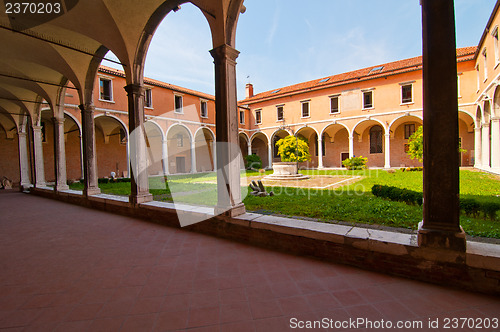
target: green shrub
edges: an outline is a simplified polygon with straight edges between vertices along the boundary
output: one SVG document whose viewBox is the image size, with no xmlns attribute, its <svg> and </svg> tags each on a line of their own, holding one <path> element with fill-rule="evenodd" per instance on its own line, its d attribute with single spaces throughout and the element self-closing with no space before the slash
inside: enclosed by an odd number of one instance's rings
<svg viewBox="0 0 500 332">
<path fill-rule="evenodd" d="M 349 170 L 361 170 L 366 168 L 366 164 L 368 158 L 360 156 L 358 157 L 353 156 L 352 158 L 348 158 L 343 161 L 342 162 L 343 166 L 344 166 Z"/>
<path fill-rule="evenodd" d="M 411 205 L 422 205 L 423 198 L 421 193 L 409 190 L 396 187 L 377 185 L 372 186 L 372 192 L 375 196 L 383 198 L 387 198 L 394 201 L 404 202 Z"/>
<path fill-rule="evenodd" d="M 500 205 L 499 203 L 491 202 L 485 202 L 481 204 L 480 203 L 480 208 L 484 215 L 486 217 L 493 221 L 494 220 L 496 220 L 497 214 L 497 213 L 500 209 Z"/>
<path fill-rule="evenodd" d="M 262 161 L 260 157 L 258 155 L 252 154 L 253 155 L 248 155 L 244 157 L 246 170 L 247 169 L 261 169 L 262 167 Z"/>
<path fill-rule="evenodd" d="M 476 217 L 479 213 L 480 205 L 476 200 L 468 198 L 463 198 L 461 199 L 460 200 L 460 210 L 462 210 L 465 215 L 472 217 Z"/>
</svg>

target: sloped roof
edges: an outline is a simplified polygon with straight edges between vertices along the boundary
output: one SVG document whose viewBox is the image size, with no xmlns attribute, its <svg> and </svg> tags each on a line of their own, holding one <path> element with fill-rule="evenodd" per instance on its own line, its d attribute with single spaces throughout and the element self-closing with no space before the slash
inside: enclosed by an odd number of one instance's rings
<svg viewBox="0 0 500 332">
<path fill-rule="evenodd" d="M 215 97 L 212 95 L 189 89 L 160 81 L 150 78 L 144 77 L 144 83 L 150 85 L 156 86 L 172 90 L 182 93 L 184 93 L 196 96 L 210 100 L 215 100 Z M 99 72 L 114 75 L 120 77 L 125 77 L 124 71 L 109 67 L 101 65 L 98 70 Z"/>
<path fill-rule="evenodd" d="M 264 100 L 278 98 L 286 95 L 305 92 L 320 89 L 353 83 L 361 81 L 368 80 L 422 69 L 422 56 L 405 59 L 344 73 L 321 78 L 284 87 L 257 94 L 252 97 L 239 101 L 239 105 L 250 104 Z M 472 60 L 476 51 L 477 47 L 466 47 L 457 49 L 457 62 Z"/>
</svg>

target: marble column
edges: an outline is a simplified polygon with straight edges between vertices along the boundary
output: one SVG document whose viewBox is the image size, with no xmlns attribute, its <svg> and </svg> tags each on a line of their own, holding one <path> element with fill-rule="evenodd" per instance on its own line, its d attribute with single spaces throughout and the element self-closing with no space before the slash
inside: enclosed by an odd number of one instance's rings
<svg viewBox="0 0 500 332">
<path fill-rule="evenodd" d="M 147 164 L 147 149 L 144 124 L 145 120 L 144 105 L 144 87 L 139 84 L 131 84 L 124 87 L 127 93 L 128 99 L 129 127 L 129 139 L 128 143 L 130 151 L 129 155 L 130 163 L 131 194 L 129 198 L 130 203 L 137 204 L 152 201 L 153 197 L 149 192 L 149 188 Z"/>
<path fill-rule="evenodd" d="M 482 152 L 482 168 L 490 168 L 490 123 L 483 123 L 482 128 L 482 146 L 481 150 Z"/>
<path fill-rule="evenodd" d="M 236 62 L 239 52 L 227 44 L 212 49 L 210 52 L 214 59 L 215 69 L 215 88 L 216 122 L 217 158 L 217 189 L 218 201 L 215 210 L 215 214 L 222 214 L 233 217 L 245 213 L 245 207 L 242 202 L 241 198 L 240 177 L 240 167 L 241 151 L 239 146 L 238 127 L 239 113 L 237 107 Z"/>
<path fill-rule="evenodd" d="M 252 155 L 252 151 L 251 142 L 249 139 L 247 146 L 247 152 L 248 150 L 247 154 L 249 155 Z"/>
<path fill-rule="evenodd" d="M 475 158 L 474 167 L 481 167 L 482 165 L 482 140 L 481 129 L 480 123 L 479 126 L 474 128 L 475 135 L 475 139 L 474 143 L 475 149 L 475 154 L 474 152 Z"/>
<path fill-rule="evenodd" d="M 270 169 L 272 168 L 273 160 L 273 147 L 272 143 L 269 143 L 268 146 L 268 168 Z"/>
<path fill-rule="evenodd" d="M 64 118 L 59 118 L 53 117 L 54 131 L 54 153 L 55 171 L 56 183 L 55 187 L 56 191 L 68 190 L 70 188 L 67 184 L 66 161 L 65 147 L 64 132 Z"/>
<path fill-rule="evenodd" d="M 42 142 L 42 126 L 33 126 L 34 153 L 35 175 L 35 187 L 42 187 L 46 186 L 44 167 L 43 149 Z"/>
<path fill-rule="evenodd" d="M 169 163 L 168 156 L 168 142 L 166 136 L 162 141 L 162 159 L 163 171 L 164 175 L 168 175 L 169 173 L 169 168 L 168 161 Z"/>
<path fill-rule="evenodd" d="M 349 158 L 352 158 L 354 155 L 354 136 L 349 136 Z"/>
<path fill-rule="evenodd" d="M 322 136 L 318 136 L 317 145 L 318 143 L 318 169 L 324 168 L 323 167 L 323 145 Z"/>
<path fill-rule="evenodd" d="M 491 120 L 491 168 L 497 171 L 500 170 L 500 118 L 494 117 Z"/>
<path fill-rule="evenodd" d="M 457 71 L 455 33 L 454 4 L 453 0 L 421 0 L 422 8 L 423 56 L 423 124 L 424 128 L 423 147 L 424 154 L 423 159 L 424 168 L 423 175 L 423 221 L 419 224 L 418 237 L 418 246 L 438 250 L 444 249 L 462 253 L 466 251 L 466 238 L 459 221 L 459 142 L 457 80 Z"/>
<path fill-rule="evenodd" d="M 390 162 L 391 158 L 390 149 L 390 134 L 385 134 L 385 163 L 384 168 L 388 169 L 391 168 Z"/>
<path fill-rule="evenodd" d="M 31 183 L 29 173 L 29 162 L 27 144 L 27 133 L 25 128 L 21 128 L 18 133 L 19 158 L 20 168 L 20 189 L 22 190 L 31 186 Z"/>
<path fill-rule="evenodd" d="M 100 190 L 98 186 L 97 157 L 95 138 L 95 131 L 94 118 L 95 106 L 92 104 L 83 104 L 78 106 L 81 110 L 82 126 L 82 146 L 84 170 L 83 179 L 84 177 L 84 188 L 83 192 L 85 196 L 89 196 L 99 194 Z"/>
<path fill-rule="evenodd" d="M 196 142 L 194 139 L 191 143 L 191 173 L 197 173 L 196 164 Z"/>
</svg>

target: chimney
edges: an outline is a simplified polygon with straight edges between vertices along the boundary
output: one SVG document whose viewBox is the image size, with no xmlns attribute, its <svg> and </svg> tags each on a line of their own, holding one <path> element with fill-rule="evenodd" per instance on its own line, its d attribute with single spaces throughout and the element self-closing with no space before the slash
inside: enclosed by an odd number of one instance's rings
<svg viewBox="0 0 500 332">
<path fill-rule="evenodd" d="M 246 99 L 254 96 L 254 94 L 253 85 L 251 83 L 247 83 L 249 84 L 246 84 L 246 95 L 245 97 Z"/>
</svg>

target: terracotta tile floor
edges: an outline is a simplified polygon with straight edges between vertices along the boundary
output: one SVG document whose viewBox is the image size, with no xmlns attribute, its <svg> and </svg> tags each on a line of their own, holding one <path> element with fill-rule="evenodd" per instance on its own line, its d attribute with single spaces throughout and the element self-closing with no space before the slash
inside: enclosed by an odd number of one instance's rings
<svg viewBox="0 0 500 332">
<path fill-rule="evenodd" d="M 457 317 L 478 318 L 500 318 L 500 298 L 466 292 L 364 271 L 359 269 L 271 251 L 203 235 L 160 226 L 134 219 L 93 210 L 21 193 L 0 191 L 0 331 L 160 331 L 190 329 L 197 331 L 290 331 L 290 318 L 304 321 L 328 318 L 338 321 L 362 318 L 374 321 L 423 321 L 425 331 L 429 320 Z M 352 326 L 344 329 L 333 327 L 333 331 L 349 330 Z M 374 329 L 359 328 L 355 331 L 369 331 Z"/>
</svg>

